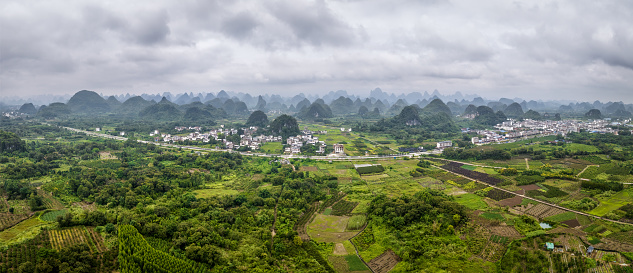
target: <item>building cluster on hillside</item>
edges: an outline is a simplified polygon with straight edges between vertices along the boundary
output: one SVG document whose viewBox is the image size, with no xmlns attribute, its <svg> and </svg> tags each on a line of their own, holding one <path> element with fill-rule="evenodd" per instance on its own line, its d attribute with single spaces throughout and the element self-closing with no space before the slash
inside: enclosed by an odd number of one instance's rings
<svg viewBox="0 0 633 273">
<path fill-rule="evenodd" d="M 567 135 L 568 133 L 584 131 L 595 133 L 612 133 L 617 134 L 618 132 L 610 127 L 612 125 L 622 125 L 631 121 L 627 120 L 622 123 L 614 124 L 607 119 L 603 119 L 590 121 L 568 120 L 555 121 L 547 120 L 541 121 L 528 119 L 520 121 L 510 119 L 494 126 L 500 131 L 462 129 L 462 132 L 474 132 L 483 137 L 473 137 L 470 141 L 474 144 L 482 144 L 513 141 L 515 139 L 526 138 L 538 136 L 557 135 L 559 134 L 563 136 Z"/>
<path fill-rule="evenodd" d="M 305 135 L 322 134 L 326 134 L 329 133 L 325 130 L 319 130 L 315 131 L 309 130 L 307 126 L 306 125 L 302 131 L 302 134 Z"/>
</svg>

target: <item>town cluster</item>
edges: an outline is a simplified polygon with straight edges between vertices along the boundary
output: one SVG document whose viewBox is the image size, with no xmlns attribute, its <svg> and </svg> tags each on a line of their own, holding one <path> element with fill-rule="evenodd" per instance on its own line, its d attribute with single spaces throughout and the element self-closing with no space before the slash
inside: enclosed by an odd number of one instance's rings
<svg viewBox="0 0 633 273">
<path fill-rule="evenodd" d="M 585 121 L 571 120 L 553 121 L 549 120 L 541 121 L 528 119 L 521 121 L 510 119 L 494 126 L 500 131 L 482 130 L 471 130 L 468 128 L 462 129 L 462 132 L 473 132 L 484 137 L 473 137 L 470 141 L 474 144 L 483 144 L 503 142 L 510 142 L 516 139 L 538 136 L 556 135 L 560 134 L 564 136 L 569 133 L 574 132 L 586 131 L 594 133 L 609 133 L 618 134 L 617 130 L 612 129 L 610 126 L 615 125 L 621 125 L 629 123 L 630 119 L 620 122 L 611 122 L 610 119 L 603 119 L 584 122 Z"/>
</svg>

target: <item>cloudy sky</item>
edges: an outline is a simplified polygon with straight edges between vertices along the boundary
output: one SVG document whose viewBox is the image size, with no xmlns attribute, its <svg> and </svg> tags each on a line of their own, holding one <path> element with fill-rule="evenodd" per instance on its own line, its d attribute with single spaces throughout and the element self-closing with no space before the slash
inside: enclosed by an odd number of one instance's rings
<svg viewBox="0 0 633 273">
<path fill-rule="evenodd" d="M 633 102 L 633 1 L 604 0 L 534 1 L 436 1 L 430 0 L 350 1 L 215 1 L 211 0 L 175 1 L 88 1 L 58 0 L 44 1 L 2 0 L 0 6 L 0 96 L 54 94 L 71 94 L 84 88 L 105 94 L 181 92 L 217 92 L 222 89 L 255 94 L 272 93 L 291 95 L 298 93 L 321 93 L 342 89 L 354 94 L 366 94 L 376 86 L 387 92 L 402 93 L 439 90 L 442 94 L 475 93 L 491 98 L 562 99 L 616 101 Z"/>
</svg>

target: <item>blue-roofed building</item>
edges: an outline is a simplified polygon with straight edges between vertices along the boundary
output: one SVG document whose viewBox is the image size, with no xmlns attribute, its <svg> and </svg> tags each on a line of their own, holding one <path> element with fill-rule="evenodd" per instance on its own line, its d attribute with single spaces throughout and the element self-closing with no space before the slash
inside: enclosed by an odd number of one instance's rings
<svg viewBox="0 0 633 273">
<path fill-rule="evenodd" d="M 594 251 L 594 247 L 593 246 L 589 246 L 587 249 L 587 254 L 589 255 Z"/>
</svg>

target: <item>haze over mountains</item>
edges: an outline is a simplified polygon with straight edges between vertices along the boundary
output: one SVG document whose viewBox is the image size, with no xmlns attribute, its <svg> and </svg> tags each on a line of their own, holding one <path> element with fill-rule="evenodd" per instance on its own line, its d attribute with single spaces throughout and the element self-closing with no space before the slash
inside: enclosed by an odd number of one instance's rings
<svg viewBox="0 0 633 273">
<path fill-rule="evenodd" d="M 278 113 L 288 113 L 303 119 L 320 119 L 352 115 L 368 118 L 390 117 L 400 115 L 405 107 L 413 105 L 427 113 L 444 113 L 448 116 L 461 116 L 473 119 L 483 124 L 494 125 L 508 118 L 553 119 L 559 119 L 563 116 L 586 116 L 593 109 L 591 116 L 595 118 L 609 117 L 620 118 L 629 118 L 633 110 L 633 104 L 625 104 L 621 102 L 599 102 L 528 101 L 517 98 L 502 98 L 498 100 L 492 100 L 472 95 L 464 95 L 459 92 L 451 95 L 443 95 L 437 91 L 421 93 L 417 92 L 399 95 L 388 93 L 376 88 L 366 97 L 351 95 L 342 90 L 330 92 L 322 96 L 300 94 L 290 97 L 269 94 L 254 96 L 244 93 L 227 92 L 223 90 L 217 93 L 189 93 L 173 94 L 168 92 L 161 94 L 145 94 L 134 96 L 129 94 L 105 97 L 92 91 L 81 90 L 67 100 L 41 105 L 31 102 L 26 102 L 21 105 L 3 105 L 4 110 L 14 109 L 26 114 L 36 114 L 50 118 L 73 114 L 103 114 L 108 113 L 132 118 L 162 120 L 185 120 L 192 121 L 213 120 L 230 116 L 247 116 L 255 110 Z M 415 124 L 421 121 L 409 120 Z"/>
</svg>

